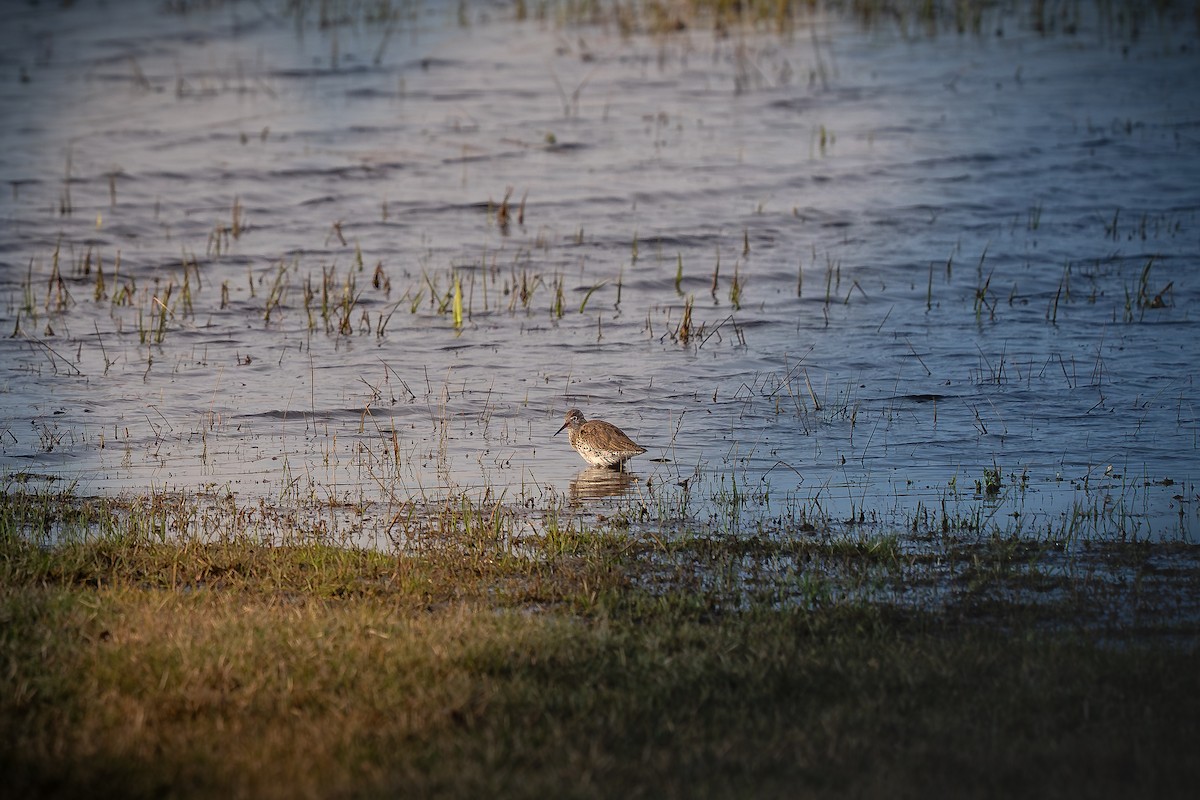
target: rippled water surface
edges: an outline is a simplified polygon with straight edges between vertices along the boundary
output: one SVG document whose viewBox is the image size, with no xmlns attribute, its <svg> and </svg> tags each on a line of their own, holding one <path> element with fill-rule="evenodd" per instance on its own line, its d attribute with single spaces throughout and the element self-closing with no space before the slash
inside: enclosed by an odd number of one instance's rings
<svg viewBox="0 0 1200 800">
<path fill-rule="evenodd" d="M 84 495 L 176 490 L 274 502 L 335 501 L 357 509 L 363 537 L 399 503 L 464 495 L 530 505 L 558 496 L 598 513 L 668 506 L 683 521 L 753 526 L 850 517 L 902 529 L 933 515 L 1013 530 L 1197 538 L 1200 197 L 1200 41 L 1193 18 L 1057 17 L 1041 32 L 1022 14 L 986 18 L 976 33 L 894 19 L 867 25 L 831 13 L 795 18 L 791 27 L 694 25 L 664 33 L 572 18 L 560 9 L 519 21 L 511 4 L 408 4 L 392 22 L 371 21 L 360 9 L 322 26 L 318 7 L 300 16 L 281 3 L 141 4 L 21 5 L 3 31 L 0 245 L 0 466 L 12 480 L 70 479 Z M 556 432 L 568 407 L 615 423 L 648 449 L 626 475 L 590 470 Z"/>
</svg>

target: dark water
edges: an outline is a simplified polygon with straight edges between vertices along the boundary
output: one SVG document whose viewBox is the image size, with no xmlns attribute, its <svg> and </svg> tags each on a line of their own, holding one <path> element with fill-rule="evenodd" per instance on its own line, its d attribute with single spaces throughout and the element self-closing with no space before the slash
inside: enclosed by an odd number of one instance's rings
<svg viewBox="0 0 1200 800">
<path fill-rule="evenodd" d="M 372 21 L 358 5 L 323 27 L 316 7 L 299 16 L 280 3 L 126 4 L 20 5 L 0 35 L 3 199 L 0 245 L 0 467 L 10 475 L 69 478 L 83 495 L 182 490 L 278 504 L 355 508 L 354 535 L 375 542 L 373 521 L 408 500 L 485 496 L 525 508 L 565 502 L 604 514 L 631 507 L 649 518 L 744 529 L 855 518 L 902 530 L 941 515 L 1028 535 L 1197 537 L 1200 197 L 1200 37 L 1190 16 L 1106 17 L 1085 4 L 1040 32 L 1026 13 L 986 18 L 977 34 L 890 20 L 866 26 L 831 13 L 799 17 L 784 34 L 767 26 L 624 34 L 616 24 L 578 22 L 555 6 L 544 19 L 517 20 L 509 4 L 403 4 L 391 23 Z M 589 471 L 555 431 L 570 406 L 616 423 L 648 449 L 629 477 Z"/>
</svg>

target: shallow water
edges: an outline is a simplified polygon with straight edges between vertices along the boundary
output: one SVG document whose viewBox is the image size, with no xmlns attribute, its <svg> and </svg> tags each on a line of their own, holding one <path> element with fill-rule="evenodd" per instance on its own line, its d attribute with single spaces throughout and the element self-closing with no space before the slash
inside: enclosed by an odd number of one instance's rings
<svg viewBox="0 0 1200 800">
<path fill-rule="evenodd" d="M 244 502 L 348 504 L 360 512 L 354 535 L 373 543 L 395 504 L 463 495 L 537 508 L 553 497 L 600 516 L 633 507 L 700 526 L 758 529 L 851 518 L 899 529 L 943 519 L 1027 535 L 1198 538 L 1200 444 L 1195 262 L 1200 251 L 1200 64 L 1194 20 L 1150 17 L 1138 24 L 1083 13 L 1074 32 L 1037 33 L 1024 15 L 988 17 L 978 35 L 889 22 L 866 26 L 831 14 L 799 18 L 790 33 L 751 28 L 623 35 L 616 25 L 515 18 L 507 4 L 411 4 L 391 27 L 361 17 L 330 27 L 269 4 L 218 3 L 181 14 L 147 2 L 140 13 L 80 3 L 20 8 L 4 31 L 0 164 L 8 184 L 0 233 L 0 467 L 12 476 L 68 479 L 89 496 L 164 490 L 235 496 Z M 589 470 L 555 431 L 571 406 L 615 423 L 649 449 L 626 477 Z M 455 282 L 461 287 L 462 325 L 455 325 Z"/>
</svg>

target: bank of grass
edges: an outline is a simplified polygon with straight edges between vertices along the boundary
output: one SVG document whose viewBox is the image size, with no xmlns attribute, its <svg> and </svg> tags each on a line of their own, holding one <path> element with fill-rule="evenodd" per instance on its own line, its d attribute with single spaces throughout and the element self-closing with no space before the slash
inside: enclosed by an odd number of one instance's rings
<svg viewBox="0 0 1200 800">
<path fill-rule="evenodd" d="M 272 545 L 235 535 L 208 542 L 159 537 L 128 515 L 99 533 L 39 541 L 30 522 L 62 520 L 67 503 L 8 496 L 4 501 L 0 553 L 0 771 L 10 796 L 208 796 L 679 797 L 866 796 L 1190 796 L 1200 776 L 1195 749 L 1200 723 L 1195 621 L 1167 622 L 1151 635 L 1098 637 L 1069 623 L 1047 626 L 1045 604 L 1032 612 L 1019 602 L 988 609 L 909 608 L 849 599 L 789 604 L 761 590 L 726 603 L 701 582 L 664 576 L 689 548 L 714 565 L 723 564 L 719 537 L 669 547 L 639 533 L 568 527 L 513 551 L 457 517 L 407 555 L 310 544 Z M 820 568 L 836 572 L 837 559 L 870 559 L 871 548 L 842 548 Z M 731 537 L 728 546 L 744 559 L 746 545 Z"/>
</svg>

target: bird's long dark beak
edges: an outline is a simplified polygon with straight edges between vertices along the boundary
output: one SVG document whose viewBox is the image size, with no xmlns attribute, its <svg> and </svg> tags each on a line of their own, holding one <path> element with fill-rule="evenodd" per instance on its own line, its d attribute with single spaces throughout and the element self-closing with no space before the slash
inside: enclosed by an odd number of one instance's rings
<svg viewBox="0 0 1200 800">
<path fill-rule="evenodd" d="M 554 435 L 556 436 L 557 434 L 563 432 L 561 431 L 565 429 L 568 427 L 569 423 L 564 423 L 564 425 L 558 429 Z"/>
</svg>

